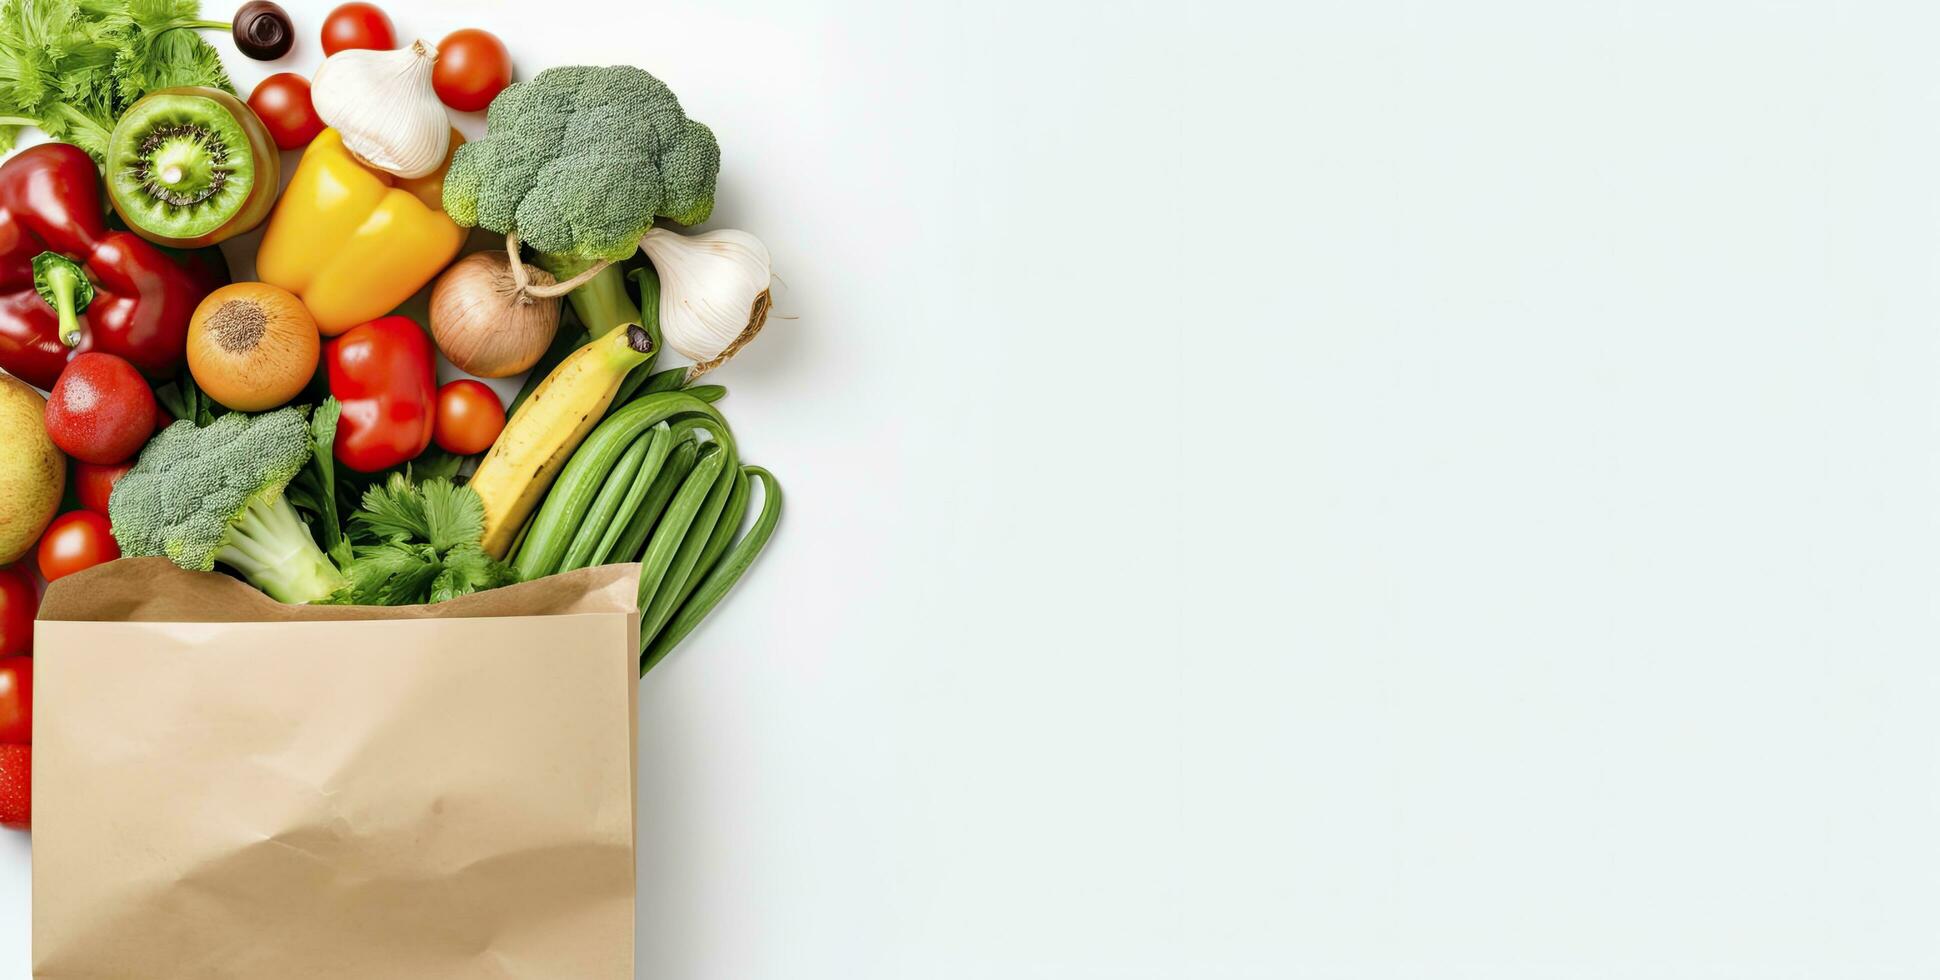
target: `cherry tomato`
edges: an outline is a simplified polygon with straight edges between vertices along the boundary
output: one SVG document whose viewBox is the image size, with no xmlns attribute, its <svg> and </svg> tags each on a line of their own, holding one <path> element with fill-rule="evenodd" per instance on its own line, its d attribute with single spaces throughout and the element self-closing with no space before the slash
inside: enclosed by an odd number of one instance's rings
<svg viewBox="0 0 1940 980">
<path fill-rule="evenodd" d="M 326 56 L 350 49 L 371 49 L 388 50 L 396 46 L 394 29 L 388 16 L 373 4 L 362 2 L 350 2 L 337 7 L 327 17 L 322 27 L 321 42 Z"/>
<path fill-rule="evenodd" d="M 136 461 L 132 459 L 118 464 L 101 465 L 75 461 L 72 482 L 77 499 L 84 509 L 108 517 L 108 502 L 114 483 L 132 469 Z"/>
<path fill-rule="evenodd" d="M 23 563 L 0 569 L 0 656 L 10 656 L 31 653 L 34 623 L 39 601 L 36 586 L 26 565 Z"/>
<path fill-rule="evenodd" d="M 32 692 L 33 658 L 25 656 L 0 657 L 0 744 L 26 744 L 32 742 Z"/>
<path fill-rule="evenodd" d="M 40 541 L 37 558 L 42 576 L 50 583 L 65 576 L 120 557 L 118 544 L 112 536 L 109 519 L 92 511 L 80 510 L 60 515 L 49 524 Z"/>
<path fill-rule="evenodd" d="M 259 83 L 248 99 L 248 105 L 261 118 L 278 147 L 286 151 L 307 146 L 325 127 L 313 107 L 309 83 L 301 76 L 287 71 L 269 76 Z"/>
<path fill-rule="evenodd" d="M 461 111 L 477 111 L 485 109 L 496 95 L 512 81 L 512 66 L 506 46 L 493 34 L 479 29 L 462 29 L 451 34 L 439 45 L 437 59 L 433 71 L 433 83 L 437 96 L 450 108 Z"/>
<path fill-rule="evenodd" d="M 458 455 L 471 455 L 487 451 L 507 423 L 505 411 L 497 395 L 487 386 L 476 380 L 455 380 L 439 388 L 434 423 L 434 439 L 441 448 Z"/>
</svg>

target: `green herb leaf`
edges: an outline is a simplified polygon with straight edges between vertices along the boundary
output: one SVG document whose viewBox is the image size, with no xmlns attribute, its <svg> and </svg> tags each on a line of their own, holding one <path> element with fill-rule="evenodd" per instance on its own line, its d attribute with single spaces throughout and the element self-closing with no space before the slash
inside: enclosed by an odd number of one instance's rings
<svg viewBox="0 0 1940 980">
<path fill-rule="evenodd" d="M 484 527 L 484 510 L 482 500 L 475 491 L 455 485 L 447 479 L 439 478 L 425 481 L 419 488 L 422 497 L 427 539 L 432 546 L 442 552 L 466 543 L 476 545 L 482 536 Z"/>
<path fill-rule="evenodd" d="M 0 6 L 0 116 L 6 116 L 0 142 L 11 147 L 16 127 L 30 122 L 52 137 L 74 143 L 100 159 L 116 117 L 138 99 L 159 88 L 198 84 L 235 92 L 216 48 L 198 34 L 197 29 L 227 27 L 227 23 L 198 19 L 198 0 L 8 0 Z"/>
<path fill-rule="evenodd" d="M 365 537 L 373 540 L 428 539 L 430 535 L 425 521 L 422 498 L 406 476 L 394 472 L 387 483 L 372 486 L 365 492 L 361 510 L 350 517 L 353 527 L 362 529 Z"/>
<path fill-rule="evenodd" d="M 394 605 L 442 601 L 460 595 L 513 583 L 518 577 L 511 567 L 488 556 L 479 546 L 484 520 L 484 506 L 476 491 L 441 477 L 414 483 L 402 473 L 393 473 L 385 483 L 367 489 L 362 508 L 349 519 L 354 533 L 365 542 L 354 547 L 355 559 L 345 571 L 350 582 L 342 600 L 364 604 Z"/>
<path fill-rule="evenodd" d="M 310 511 L 317 518 L 313 523 L 321 529 L 320 539 L 326 554 L 342 568 L 354 561 L 354 553 L 342 527 L 337 501 L 334 453 L 334 440 L 342 406 L 333 398 L 325 398 L 312 413 L 310 429 L 312 462 L 291 486 L 292 498 L 300 487 L 311 503 L 307 509 L 301 501 L 296 506 Z"/>
</svg>

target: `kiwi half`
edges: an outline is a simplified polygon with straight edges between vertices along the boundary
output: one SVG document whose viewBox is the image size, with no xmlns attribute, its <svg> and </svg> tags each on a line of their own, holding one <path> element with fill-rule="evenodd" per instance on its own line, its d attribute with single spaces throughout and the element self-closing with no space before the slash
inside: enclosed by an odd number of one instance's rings
<svg viewBox="0 0 1940 980">
<path fill-rule="evenodd" d="M 109 140 L 106 157 L 109 195 L 118 214 L 142 237 L 166 245 L 198 248 L 250 230 L 267 217 L 278 186 L 279 159 L 260 120 L 247 106 L 229 94 L 208 88 L 174 88 L 157 91 L 136 102 L 118 121 Z"/>
</svg>

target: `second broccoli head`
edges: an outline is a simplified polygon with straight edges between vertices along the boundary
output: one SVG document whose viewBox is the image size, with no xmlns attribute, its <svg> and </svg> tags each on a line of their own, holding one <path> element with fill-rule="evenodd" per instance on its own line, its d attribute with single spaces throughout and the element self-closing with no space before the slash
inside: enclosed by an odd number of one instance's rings
<svg viewBox="0 0 1940 980">
<path fill-rule="evenodd" d="M 711 214 L 720 162 L 719 147 L 707 126 L 688 118 L 670 88 L 646 71 L 630 66 L 553 68 L 503 90 L 488 107 L 487 136 L 457 149 L 444 180 L 444 209 L 461 226 L 480 226 L 502 234 L 515 232 L 537 251 L 586 260 L 627 258 L 658 216 L 689 225 L 703 221 Z"/>
<path fill-rule="evenodd" d="M 344 585 L 343 575 L 318 547 L 312 534 L 285 496 L 285 488 L 311 458 L 312 450 L 306 411 L 293 407 L 257 415 L 227 414 L 202 429 L 187 419 L 173 423 L 148 443 L 135 467 L 116 483 L 109 501 L 111 527 L 124 556 L 165 556 L 184 568 L 208 572 L 219 561 L 277 600 L 292 604 L 323 601 Z"/>
</svg>

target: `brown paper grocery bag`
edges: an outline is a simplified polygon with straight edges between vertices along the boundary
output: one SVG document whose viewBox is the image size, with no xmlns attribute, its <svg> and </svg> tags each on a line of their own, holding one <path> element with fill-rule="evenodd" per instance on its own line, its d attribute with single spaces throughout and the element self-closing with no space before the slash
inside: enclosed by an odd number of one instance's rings
<svg viewBox="0 0 1940 980">
<path fill-rule="evenodd" d="M 425 607 L 287 607 L 226 576 L 186 572 L 161 559 L 121 560 L 65 578 L 49 588 L 37 623 L 33 841 L 33 976 L 49 980 L 517 978 L 521 980 L 620 980 L 633 977 L 637 565 L 597 567 Z"/>
</svg>

